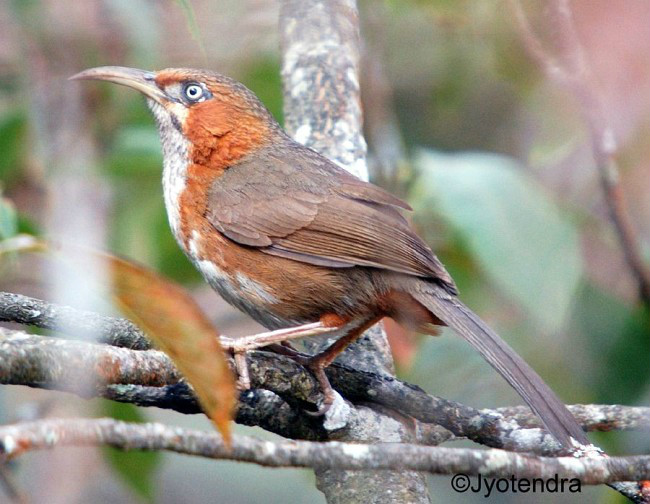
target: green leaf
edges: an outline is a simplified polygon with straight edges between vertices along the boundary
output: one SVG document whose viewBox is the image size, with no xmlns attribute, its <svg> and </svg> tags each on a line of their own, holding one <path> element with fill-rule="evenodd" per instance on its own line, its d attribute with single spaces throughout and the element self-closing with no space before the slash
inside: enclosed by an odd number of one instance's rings
<svg viewBox="0 0 650 504">
<path fill-rule="evenodd" d="M 17 234 L 27 234 L 37 236 L 43 235 L 39 225 L 29 216 L 18 213 L 18 227 Z"/>
<path fill-rule="evenodd" d="M 129 451 L 123 451 L 110 447 L 105 447 L 103 451 L 107 461 L 127 486 L 149 502 L 155 502 L 155 478 L 157 470 L 162 460 L 161 452 Z M 108 401 L 103 401 L 102 414 L 119 420 L 142 423 L 147 420 L 135 405 Z"/>
<path fill-rule="evenodd" d="M 18 216 L 14 206 L 8 199 L 0 197 L 0 240 L 11 237 L 17 234 L 18 230 Z"/>
<path fill-rule="evenodd" d="M 581 277 L 582 265 L 576 229 L 570 219 L 564 215 L 539 184 L 535 183 L 512 159 L 500 155 L 484 153 L 445 154 L 428 150 L 419 153 L 416 161 L 420 171 L 420 177 L 411 198 L 416 210 L 424 212 L 434 208 L 462 235 L 475 259 L 491 280 L 524 309 L 544 331 L 555 331 L 562 326 L 571 307 L 572 297 Z"/>
<path fill-rule="evenodd" d="M 21 167 L 20 163 L 24 153 L 25 141 L 27 126 L 25 115 L 21 109 L 2 116 L 0 120 L 0 181 L 7 185 L 21 174 Z"/>
</svg>

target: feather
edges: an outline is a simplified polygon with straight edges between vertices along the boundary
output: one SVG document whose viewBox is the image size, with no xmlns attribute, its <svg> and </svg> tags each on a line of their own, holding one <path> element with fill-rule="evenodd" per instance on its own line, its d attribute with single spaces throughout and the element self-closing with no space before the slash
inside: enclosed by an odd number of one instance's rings
<svg viewBox="0 0 650 504">
<path fill-rule="evenodd" d="M 412 230 L 397 208 L 411 209 L 406 203 L 382 189 L 356 178 L 314 151 L 291 143 L 284 145 L 280 156 L 276 146 L 271 146 L 240 161 L 215 180 L 209 192 L 207 216 L 214 227 L 230 239 L 243 245 L 259 247 L 262 252 L 320 266 L 343 268 L 362 266 L 384 269 L 438 280 L 455 294 L 456 288 L 450 276 L 431 250 Z"/>
</svg>

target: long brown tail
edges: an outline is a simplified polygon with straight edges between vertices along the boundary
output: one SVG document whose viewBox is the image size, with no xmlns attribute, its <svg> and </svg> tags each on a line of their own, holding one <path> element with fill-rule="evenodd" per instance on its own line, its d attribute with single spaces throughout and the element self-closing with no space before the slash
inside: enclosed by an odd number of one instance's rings
<svg viewBox="0 0 650 504">
<path fill-rule="evenodd" d="M 497 370 L 520 395 L 530 407 L 540 418 L 550 433 L 564 446 L 570 449 L 575 448 L 575 442 L 585 445 L 591 444 L 584 432 L 565 405 L 542 379 L 512 348 L 493 331 L 474 313 L 455 297 L 451 296 L 440 287 L 427 283 L 426 288 L 412 294 L 416 299 L 475 348 L 493 368 Z"/>
</svg>

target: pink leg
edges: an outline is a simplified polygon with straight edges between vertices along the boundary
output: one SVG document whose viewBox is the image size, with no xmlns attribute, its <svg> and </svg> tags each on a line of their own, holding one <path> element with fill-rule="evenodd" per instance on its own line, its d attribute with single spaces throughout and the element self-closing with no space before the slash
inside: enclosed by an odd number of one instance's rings
<svg viewBox="0 0 650 504">
<path fill-rule="evenodd" d="M 338 330 L 338 327 L 332 326 L 319 321 L 319 322 L 307 324 L 291 328 L 277 330 L 239 338 L 230 338 L 226 336 L 220 336 L 219 340 L 223 348 L 233 352 L 238 376 L 238 388 L 241 390 L 246 390 L 250 388 L 250 380 L 245 358 L 244 354 L 248 351 L 263 347 L 287 342 L 287 340 L 317 335 L 330 333 Z M 292 349 L 294 354 L 298 353 Z"/>
</svg>

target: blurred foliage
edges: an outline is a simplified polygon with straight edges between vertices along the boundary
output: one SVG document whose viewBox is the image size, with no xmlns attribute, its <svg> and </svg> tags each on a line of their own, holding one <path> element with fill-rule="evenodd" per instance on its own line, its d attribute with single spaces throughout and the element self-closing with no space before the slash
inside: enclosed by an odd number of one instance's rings
<svg viewBox="0 0 650 504">
<path fill-rule="evenodd" d="M 18 217 L 14 205 L 7 199 L 2 197 L 2 193 L 0 191 L 0 240 L 12 237 L 18 232 Z"/>
<path fill-rule="evenodd" d="M 125 452 L 106 445 L 103 450 L 107 460 L 126 485 L 148 502 L 156 502 L 155 479 L 157 471 L 162 461 L 162 453 L 154 451 L 149 452 L 132 450 Z M 122 421 L 140 423 L 148 421 L 142 411 L 134 405 L 105 400 L 101 402 L 101 415 L 111 417 Z"/>
<path fill-rule="evenodd" d="M 627 404 L 634 403 L 650 381 L 650 369 L 647 364 L 650 354 L 650 318 L 647 308 L 630 306 L 610 294 L 605 292 L 591 284 L 585 283 L 580 290 L 575 302 L 572 320 L 569 329 L 578 348 L 584 348 L 588 355 L 588 364 L 581 370 L 586 383 L 586 392 L 591 391 L 591 401 L 598 403 L 612 403 Z"/>
<path fill-rule="evenodd" d="M 409 175 L 409 200 L 416 209 L 413 220 L 457 281 L 463 300 L 493 324 L 566 400 L 636 404 L 646 401 L 650 383 L 650 315 L 639 306 L 604 210 L 595 177 L 583 120 L 567 93 L 547 85 L 521 45 L 507 7 L 473 0 L 387 0 L 383 14 L 374 0 L 359 1 L 372 15 L 385 16 L 377 26 L 361 26 L 365 41 L 378 40 L 398 128 L 407 147 L 406 162 L 416 168 Z M 60 19 L 38 14 L 47 0 L 12 0 L 4 24 L 0 15 L 0 40 L 13 43 L 0 59 L 0 182 L 0 237 L 22 232 L 37 233 L 47 219 L 34 188 L 44 187 L 43 167 L 34 162 L 32 150 L 38 90 L 28 85 L 33 68 L 26 64 L 35 41 L 66 46 L 79 67 L 114 63 L 152 68 L 172 66 L 203 66 L 227 73 L 252 88 L 279 121 L 283 122 L 280 61 L 273 36 L 278 25 L 258 3 L 236 0 L 169 0 L 165 2 L 110 0 L 102 2 L 101 30 L 89 18 L 87 32 L 69 34 Z M 97 147 L 103 179 L 111 190 L 111 212 L 108 224 L 109 250 L 138 261 L 187 286 L 203 285 L 199 275 L 178 247 L 170 231 L 161 194 L 161 150 L 155 125 L 142 98 L 117 86 L 97 84 L 83 90 L 88 99 L 87 128 Z M 647 206 L 648 106 L 626 82 L 608 79 L 640 79 L 647 73 L 647 57 L 631 42 L 626 46 L 610 44 L 622 66 L 597 75 L 607 92 L 616 91 L 609 103 L 621 143 L 625 192 L 638 225 Z M 517 401 L 516 397 L 464 342 L 450 335 L 420 339 L 406 378 L 435 393 L 472 404 L 491 406 Z M 633 4 L 601 14 L 608 2 L 573 2 L 585 41 L 604 39 L 620 31 Z M 110 460 L 140 496 L 150 500 L 159 456 L 135 453 L 127 455 L 110 450 Z M 620 453 L 649 442 L 607 434 L 608 447 Z M 111 403 L 103 413 L 139 422 L 140 410 Z M 608 47 L 605 42 L 594 50 L 594 64 L 605 59 Z M 642 246 L 649 250 L 647 226 L 641 228 Z M 246 481 L 249 468 L 237 466 L 241 480 Z M 21 20 L 24 30 L 2 30 Z M 247 492 L 232 493 L 246 503 Z M 315 490 L 306 500 L 323 499 Z M 638 59 L 638 67 L 624 67 Z"/>
<path fill-rule="evenodd" d="M 415 210 L 423 213 L 433 208 L 456 228 L 469 246 L 471 253 L 494 283 L 517 301 L 535 321 L 541 330 L 551 332 L 560 329 L 570 308 L 575 289 L 581 277 L 581 261 L 576 230 L 570 219 L 563 215 L 542 188 L 512 160 L 502 156 L 484 153 L 441 154 L 430 151 L 421 151 L 416 162 L 421 172 L 418 185 L 411 197 Z"/>
<path fill-rule="evenodd" d="M 27 144 L 27 123 L 24 112 L 20 109 L 11 109 L 5 114 L 0 116 L 0 154 L 0 183 L 4 185 L 8 185 L 15 181 L 21 174 L 21 161 L 24 157 Z"/>
<path fill-rule="evenodd" d="M 282 82 L 280 72 L 280 63 L 278 59 L 271 57 L 250 62 L 243 71 L 242 82 L 254 92 L 266 106 L 280 124 L 284 122 L 283 107 Z"/>
<path fill-rule="evenodd" d="M 24 19 L 31 15 L 36 14 L 41 3 L 40 0 L 10 0 L 9 5 L 12 10 L 12 12 L 16 17 L 20 17 Z M 34 17 L 30 17 L 31 20 L 34 21 Z M 38 16 L 35 17 L 38 19 Z"/>
<path fill-rule="evenodd" d="M 2 196 L 2 188 L 0 185 L 0 246 L 20 233 L 35 234 L 38 230 L 37 226 L 27 217 L 19 215 L 12 201 Z M 10 253 L 0 260 L 0 279 L 4 275 L 9 274 L 18 264 L 16 254 Z"/>
</svg>

